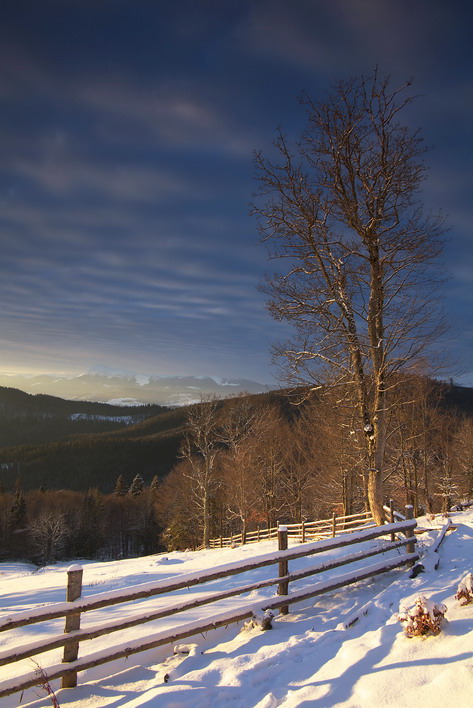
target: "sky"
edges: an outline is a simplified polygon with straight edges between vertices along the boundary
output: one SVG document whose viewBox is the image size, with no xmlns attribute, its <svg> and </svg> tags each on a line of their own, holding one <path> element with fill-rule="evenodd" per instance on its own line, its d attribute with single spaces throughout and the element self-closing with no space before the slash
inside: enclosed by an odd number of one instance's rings
<svg viewBox="0 0 473 708">
<path fill-rule="evenodd" d="M 430 169 L 423 195 L 425 207 L 444 210 L 450 228 L 444 258 L 449 280 L 445 287 L 445 310 L 452 327 L 446 344 L 455 379 L 473 386 L 473 241 L 469 227 L 473 222 L 472 177 L 473 139 L 473 6 L 460 0 L 203 0 L 2 0 L 0 7 L 0 372 L 77 373 L 101 366 L 147 374 L 221 376 L 272 383 L 277 372 L 271 363 L 271 343 L 288 335 L 287 326 L 271 319 L 257 286 L 271 267 L 248 208 L 255 188 L 253 150 L 269 151 L 278 126 L 295 139 L 304 127 L 305 114 L 297 99 L 304 90 L 315 100 L 323 99 L 335 80 L 377 70 L 398 85 L 413 77 L 417 99 L 406 118 L 411 126 L 420 128 L 431 150 L 426 158 Z"/>
</svg>

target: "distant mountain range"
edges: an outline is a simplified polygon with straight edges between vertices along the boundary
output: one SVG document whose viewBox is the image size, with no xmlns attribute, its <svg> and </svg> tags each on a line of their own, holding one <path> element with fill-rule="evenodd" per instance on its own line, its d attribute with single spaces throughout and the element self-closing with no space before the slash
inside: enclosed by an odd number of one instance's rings
<svg viewBox="0 0 473 708">
<path fill-rule="evenodd" d="M 167 377 L 100 371 L 96 371 L 73 376 L 46 374 L 27 375 L 23 374 L 0 374 L 0 385 L 19 389 L 25 392 L 35 394 L 40 393 L 80 401 L 94 401 L 119 405 L 133 406 L 143 404 L 158 404 L 164 406 L 181 406 L 199 402 L 208 396 L 226 397 L 231 394 L 254 393 L 263 393 L 269 390 L 268 386 L 244 379 L 223 379 L 215 377 L 175 376 Z"/>
</svg>

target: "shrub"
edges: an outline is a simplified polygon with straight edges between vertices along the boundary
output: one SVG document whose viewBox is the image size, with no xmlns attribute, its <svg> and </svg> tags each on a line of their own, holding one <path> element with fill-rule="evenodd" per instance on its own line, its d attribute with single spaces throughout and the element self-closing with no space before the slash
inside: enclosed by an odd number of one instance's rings
<svg viewBox="0 0 473 708">
<path fill-rule="evenodd" d="M 248 631 L 258 627 L 262 631 L 272 629 L 272 621 L 275 615 L 269 610 L 267 610 L 263 613 L 254 613 L 252 617 L 243 625 L 241 631 Z"/>
<path fill-rule="evenodd" d="M 447 609 L 445 605 L 435 603 L 424 596 L 420 596 L 415 601 L 414 605 L 408 609 L 404 608 L 398 615 L 398 619 L 404 626 L 404 632 L 408 637 L 419 636 L 430 634 L 435 635 L 439 634 L 441 628 L 441 624 Z"/>
<path fill-rule="evenodd" d="M 473 574 L 468 572 L 460 582 L 458 586 L 457 591 L 455 598 L 459 601 L 460 605 L 465 605 L 473 602 Z"/>
<path fill-rule="evenodd" d="M 37 666 L 35 672 L 37 679 L 37 685 L 42 688 L 47 695 L 51 703 L 54 708 L 60 708 L 59 702 L 47 676 L 42 667 L 33 659 L 30 660 Z"/>
</svg>

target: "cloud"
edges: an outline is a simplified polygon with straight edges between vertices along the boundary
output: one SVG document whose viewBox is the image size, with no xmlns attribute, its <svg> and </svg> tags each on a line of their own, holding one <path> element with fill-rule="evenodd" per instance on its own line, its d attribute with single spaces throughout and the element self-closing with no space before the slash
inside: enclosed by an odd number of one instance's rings
<svg viewBox="0 0 473 708">
<path fill-rule="evenodd" d="M 41 61 L 24 47 L 8 38 L 2 36 L 0 44 L 0 68 L 9 68 L 1 72 L 0 95 L 3 100 L 18 100 L 23 102 L 25 98 L 34 95 L 42 95 L 54 92 L 55 84 L 54 78 Z"/>
<path fill-rule="evenodd" d="M 15 167 L 16 174 L 31 180 L 41 189 L 54 195 L 79 197 L 87 194 L 97 200 L 105 200 L 135 202 L 150 202 L 154 204 L 171 198 L 180 199 L 191 196 L 195 198 L 204 194 L 198 185 L 191 184 L 184 178 L 173 175 L 168 171 L 137 165 L 121 165 L 89 163 L 69 157 L 58 159 L 51 157 L 41 163 L 19 161 Z"/>
<path fill-rule="evenodd" d="M 12 131 L 15 136 L 22 131 L 24 140 L 38 146 L 38 128 L 32 120 L 33 140 L 29 130 L 23 131 L 23 122 L 38 106 L 37 124 L 41 125 L 44 109 L 51 111 L 58 125 L 75 125 L 98 141 L 122 146 L 154 143 L 160 149 L 205 151 L 240 159 L 247 159 L 257 141 L 254 129 L 234 117 L 239 107 L 228 103 L 227 84 L 210 76 L 197 76 L 191 81 L 188 77 L 188 70 L 181 72 L 178 66 L 158 67 L 154 73 L 150 66 L 144 71 L 121 71 L 119 62 L 112 70 L 95 65 L 91 66 L 84 63 L 81 70 L 65 71 L 60 61 L 48 61 L 43 54 L 21 45 L 6 41 L 0 49 L 0 66 L 9 68 L 1 73 L 0 95 L 5 102 L 22 108 L 22 118 Z"/>
<path fill-rule="evenodd" d="M 378 64 L 383 74 L 393 74 L 406 79 L 411 77 L 413 65 L 418 73 L 431 73 L 433 62 L 441 66 L 443 56 L 437 49 L 459 30 L 451 22 L 452 10 L 448 5 L 420 0 L 414 3 L 394 2 L 386 0 L 331 0 L 327 3 L 310 0 L 299 0 L 296 6 L 283 0 L 264 0 L 251 5 L 244 32 L 247 49 L 255 55 L 265 57 L 273 62 L 299 68 L 311 75 L 323 80 L 345 77 L 349 74 L 370 73 Z"/>
<path fill-rule="evenodd" d="M 316 75 L 323 74 L 343 65 L 340 55 L 340 39 L 334 43 L 333 33 L 327 26 L 327 14 L 325 8 L 319 3 L 309 3 L 304 0 L 298 3 L 298 12 L 294 12 L 288 3 L 278 0 L 271 2 L 261 2 L 252 4 L 244 33 L 248 50 L 258 55 L 267 57 L 274 61 L 298 66 Z"/>
<path fill-rule="evenodd" d="M 98 78 L 84 79 L 73 88 L 73 99 L 82 109 L 93 111 L 97 131 L 103 139 L 114 140 L 114 134 L 121 142 L 125 133 L 135 141 L 144 135 L 158 141 L 162 148 L 171 149 L 224 152 L 235 157 L 248 157 L 254 145 L 252 137 L 233 120 L 231 113 L 224 109 L 217 93 L 217 86 L 212 91 L 211 80 L 204 84 L 197 81 L 192 84 L 182 82 L 176 77 L 174 84 L 159 82 L 137 86 L 128 84 L 125 80 L 105 76 Z"/>
</svg>

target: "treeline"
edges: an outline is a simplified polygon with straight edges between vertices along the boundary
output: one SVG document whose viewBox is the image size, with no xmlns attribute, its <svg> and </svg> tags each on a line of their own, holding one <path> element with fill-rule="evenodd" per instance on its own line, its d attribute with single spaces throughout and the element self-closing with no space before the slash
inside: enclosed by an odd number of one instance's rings
<svg viewBox="0 0 473 708">
<path fill-rule="evenodd" d="M 260 526 L 274 526 L 277 521 L 297 522 L 328 517 L 334 511 L 343 516 L 367 509 L 368 462 L 363 441 L 364 431 L 359 429 L 349 390 L 338 387 L 294 405 L 283 406 L 279 399 L 258 406 L 250 397 L 227 401 L 225 407 L 215 400 L 194 407 L 188 411 L 187 431 L 180 449 L 180 459 L 160 486 L 160 521 L 165 527 L 163 538 L 169 548 L 184 548 L 200 542 L 207 545 L 209 538 L 245 532 Z M 388 392 L 388 431 L 383 483 L 385 501 L 393 497 L 398 509 L 408 503 L 413 505 L 415 514 L 446 511 L 463 498 L 473 498 L 473 417 L 448 402 L 452 389 L 421 377 L 411 377 Z"/>
<path fill-rule="evenodd" d="M 95 402 L 66 400 L 52 396 L 41 394 L 32 395 L 14 388 L 0 387 L 0 447 L 28 445 L 38 445 L 70 439 L 76 436 L 115 431 L 170 410 L 160 405 L 132 406 L 124 407 Z"/>
<path fill-rule="evenodd" d="M 166 407 L 156 404 L 122 406 L 94 401 L 69 400 L 46 394 L 30 394 L 15 388 L 0 386 L 0 411 L 4 412 L 42 415 L 46 414 L 59 416 L 70 415 L 76 413 L 80 413 L 93 416 L 113 416 L 136 415 L 140 418 L 149 417 L 150 413 L 154 415 L 167 409 Z"/>
<path fill-rule="evenodd" d="M 42 564 L 61 558 L 118 558 L 207 544 L 209 538 L 244 532 L 282 522 L 312 520 L 367 510 L 368 459 L 349 390 L 339 387 L 310 394 L 303 390 L 216 400 L 165 413 L 122 431 L 43 446 L 20 447 L 12 463 L 12 448 L 4 449 L 0 477 L 0 551 L 4 558 L 28 558 Z M 384 480 L 384 499 L 393 498 L 398 508 L 411 503 L 416 514 L 446 511 L 464 498 L 473 498 L 473 390 L 443 385 L 422 377 L 410 377 L 389 390 L 388 423 Z"/>
<path fill-rule="evenodd" d="M 158 480 L 155 475 L 148 487 L 139 473 L 127 484 L 122 474 L 118 476 L 114 493 L 105 495 L 95 488 L 83 493 L 67 490 L 47 491 L 43 489 L 24 492 L 18 479 L 14 493 L 7 493 L 0 487 L 0 557 L 4 559 L 11 558 L 21 558 L 43 565 L 59 560 L 77 558 L 100 559 L 112 559 L 151 554 L 163 549 L 157 508 Z"/>
<path fill-rule="evenodd" d="M 185 424 L 185 411 L 166 409 L 161 413 L 133 425 L 126 426 L 101 434 L 76 435 L 68 440 L 55 440 L 39 445 L 19 445 L 0 448 L 0 479 L 5 489 L 12 492 L 17 478 L 21 477 L 24 489 L 29 490 L 43 486 L 47 489 L 68 489 L 83 491 L 96 486 L 102 493 L 109 493 L 113 490 L 116 478 L 120 473 L 131 479 L 138 472 L 148 481 L 156 474 L 160 476 L 166 475 L 175 463 Z M 27 421 L 23 421 L 24 435 L 28 432 Z"/>
</svg>

